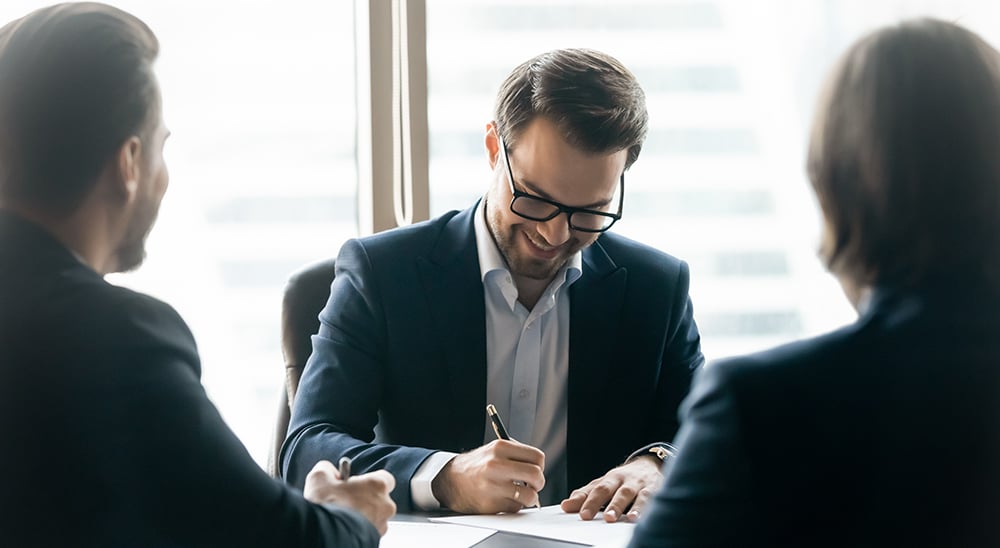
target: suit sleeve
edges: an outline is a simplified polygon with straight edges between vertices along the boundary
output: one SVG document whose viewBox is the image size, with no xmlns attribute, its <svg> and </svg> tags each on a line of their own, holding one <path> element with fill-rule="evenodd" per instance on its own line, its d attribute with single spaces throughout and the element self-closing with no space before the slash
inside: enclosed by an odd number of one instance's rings
<svg viewBox="0 0 1000 548">
<path fill-rule="evenodd" d="M 727 377 L 725 364 L 714 364 L 703 369 L 684 407 L 684 421 L 677 438 L 678 454 L 665 465 L 664 483 L 637 527 L 629 548 L 656 547 L 738 546 L 741 540 L 756 538 L 750 495 L 750 465 L 743 444 L 737 402 Z"/>
<path fill-rule="evenodd" d="M 120 462 L 118 481 L 126 485 L 143 484 L 152 488 L 138 504 L 150 505 L 153 525 L 181 546 L 221 545 L 374 547 L 380 542 L 377 530 L 364 517 L 354 511 L 332 505 L 317 505 L 305 500 L 299 492 L 264 474 L 229 428 L 207 396 L 200 382 L 200 368 L 193 338 L 178 314 L 164 304 L 147 302 L 131 308 L 126 325 L 117 333 L 127 346 L 123 363 L 129 364 L 116 386 L 115 401 L 123 404 L 115 426 L 129 434 L 112 438 L 107 453 Z"/>
<path fill-rule="evenodd" d="M 288 436 L 283 447 L 281 459 L 284 477 L 293 485 L 302 486 L 306 475 L 317 460 L 326 459 L 335 462 L 344 455 L 352 458 L 352 470 L 358 473 L 384 469 L 393 474 L 397 481 L 392 497 L 401 513 L 412 509 L 410 481 L 422 462 L 434 452 L 428 449 L 390 445 L 375 442 L 375 429 L 382 400 L 386 341 L 386 320 L 368 257 L 362 243 L 353 240 L 344 244 L 338 257 L 335 277 L 328 302 L 320 315 L 320 330 L 313 338 L 313 351 L 307 363 L 293 407 Z"/>
</svg>

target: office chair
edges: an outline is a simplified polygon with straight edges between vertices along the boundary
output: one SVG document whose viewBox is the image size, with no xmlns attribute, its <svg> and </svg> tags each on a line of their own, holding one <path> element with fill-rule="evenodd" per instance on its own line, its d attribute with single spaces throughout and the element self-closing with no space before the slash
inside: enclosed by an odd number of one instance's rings
<svg viewBox="0 0 1000 548">
<path fill-rule="evenodd" d="M 335 259 L 332 258 L 306 266 L 291 275 L 284 290 L 282 306 L 281 341 L 285 372 L 285 388 L 282 392 L 274 433 L 271 450 L 268 456 L 268 473 L 275 478 L 280 476 L 279 454 L 288 429 L 291 409 L 302 373 L 312 349 L 311 336 L 317 332 L 319 327 L 318 315 L 327 302 L 330 292 L 330 287 L 335 275 Z"/>
</svg>

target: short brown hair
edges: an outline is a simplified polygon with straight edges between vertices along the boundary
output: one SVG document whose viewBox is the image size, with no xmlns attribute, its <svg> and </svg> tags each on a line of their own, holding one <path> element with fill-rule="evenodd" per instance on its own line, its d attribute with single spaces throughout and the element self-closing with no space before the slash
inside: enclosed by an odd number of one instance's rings
<svg viewBox="0 0 1000 548">
<path fill-rule="evenodd" d="M 158 40 L 145 23 L 124 11 L 99 3 L 66 3 L 39 9 L 0 28 L 0 201 L 24 202 L 57 214 L 67 214 L 76 208 L 119 147 L 133 134 L 141 137 L 152 129 L 160 99 L 152 65 L 158 53 Z"/>
<path fill-rule="evenodd" d="M 513 147 L 525 126 L 537 117 L 545 117 L 558 127 L 567 141 L 576 148 L 591 153 L 611 153 L 628 148 L 627 168 L 637 159 L 648 129 L 648 118 L 643 91 L 633 74 L 618 61 L 607 54 L 587 49 L 561 49 L 542 54 L 518 66 L 503 82 L 496 101 L 495 118 L 505 144 Z"/>
<path fill-rule="evenodd" d="M 957 25 L 933 19 L 919 19 L 888 27 L 864 37 L 847 51 L 832 74 L 815 118 L 808 159 L 808 173 L 827 224 L 820 253 L 830 271 L 861 287 L 885 284 L 913 287 L 976 277 L 994 284 L 1000 279 L 1000 54 L 977 35 Z"/>
</svg>

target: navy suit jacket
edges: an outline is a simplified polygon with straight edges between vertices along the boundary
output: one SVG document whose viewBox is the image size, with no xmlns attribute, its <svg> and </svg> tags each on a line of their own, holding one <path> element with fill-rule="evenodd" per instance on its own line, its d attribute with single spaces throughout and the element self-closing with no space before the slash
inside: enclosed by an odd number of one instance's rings
<svg viewBox="0 0 1000 548">
<path fill-rule="evenodd" d="M 481 446 L 485 437 L 486 358 L 485 303 L 473 225 L 474 207 L 459 213 L 454 211 L 431 221 L 344 243 L 338 258 L 330 298 L 320 316 L 321 324 L 293 406 L 289 432 L 281 455 L 286 480 L 299 486 L 315 461 L 350 456 L 358 472 L 385 468 L 398 479 L 393 497 L 401 512 L 413 508 L 408 485 L 416 469 L 435 450 L 462 452 Z M 691 375 L 704 362 L 688 292 L 688 268 L 684 262 L 622 237 L 607 232 L 582 253 L 582 275 L 571 287 L 568 398 L 567 471 L 569 486 L 582 486 L 620 464 L 633 451 L 652 442 L 672 440 L 678 427 L 677 408 L 689 389 Z"/>
<path fill-rule="evenodd" d="M 664 486 L 637 528 L 631 547 L 718 546 L 1000 546 L 1000 318 L 997 291 L 952 287 L 933 291 L 879 290 L 856 323 L 833 333 L 751 356 L 714 363 L 703 369 L 684 408 L 684 423 L 678 436 L 679 454 L 668 464 Z"/>
<path fill-rule="evenodd" d="M 292 488 L 267 476 L 256 464 L 210 402 L 200 383 L 200 364 L 192 334 L 173 308 L 150 297 L 109 284 L 42 229 L 0 210 L 0 474 L 0 546 L 196 547 L 200 546 L 377 546 L 379 534 L 361 515 L 347 509 L 311 504 Z"/>
</svg>

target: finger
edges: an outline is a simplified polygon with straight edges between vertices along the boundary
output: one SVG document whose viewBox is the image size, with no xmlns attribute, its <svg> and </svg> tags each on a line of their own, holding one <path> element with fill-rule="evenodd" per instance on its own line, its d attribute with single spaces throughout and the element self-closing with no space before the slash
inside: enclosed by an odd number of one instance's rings
<svg viewBox="0 0 1000 548">
<path fill-rule="evenodd" d="M 492 449 L 497 457 L 509 460 L 522 462 L 536 465 L 540 467 L 544 467 L 545 454 L 541 450 L 532 446 L 518 442 L 514 440 L 494 440 Z"/>
<path fill-rule="evenodd" d="M 511 510 L 505 511 L 518 511 L 527 506 L 534 506 L 538 499 L 538 493 L 534 489 L 527 485 L 521 485 L 511 484 L 507 500 L 509 501 Z"/>
<path fill-rule="evenodd" d="M 395 481 L 391 474 L 383 470 L 379 470 L 374 472 L 353 476 L 348 480 L 348 485 L 352 486 L 353 489 L 368 492 L 377 493 L 383 495 L 387 495 L 395 485 Z"/>
<path fill-rule="evenodd" d="M 523 483 L 529 486 L 536 492 L 544 488 L 546 482 L 543 469 L 537 466 L 520 463 L 517 463 L 515 470 L 510 477 L 513 481 Z"/>
<path fill-rule="evenodd" d="M 534 506 L 540 507 L 539 490 L 532 487 L 522 482 L 523 488 L 520 492 L 520 496 L 518 499 L 525 507 Z M 518 481 L 514 483 L 517 485 Z"/>
<path fill-rule="evenodd" d="M 396 514 L 397 508 L 395 502 L 388 498 L 384 503 L 384 521 L 388 521 L 390 519 Z"/>
<path fill-rule="evenodd" d="M 339 473 L 337 470 L 329 460 L 319 460 L 310 471 L 307 476 L 310 476 L 316 479 L 322 478 L 324 481 L 328 482 L 332 480 L 339 479 Z"/>
<path fill-rule="evenodd" d="M 532 490 L 533 497 L 527 502 L 526 506 L 533 506 L 539 508 L 541 507 L 540 502 L 540 496 L 538 491 Z"/>
<path fill-rule="evenodd" d="M 394 476 L 386 470 L 380 470 L 368 473 L 355 477 L 359 478 L 363 478 L 375 484 L 375 488 L 379 489 L 382 492 L 388 494 L 395 488 L 396 482 Z"/>
<path fill-rule="evenodd" d="M 544 471 L 541 467 L 536 465 L 499 458 L 491 458 L 485 465 L 485 477 L 497 486 L 508 485 L 512 482 L 521 482 L 530 486 L 536 491 L 540 491 L 545 485 Z"/>
<path fill-rule="evenodd" d="M 601 507 L 606 505 L 620 486 L 620 482 L 606 477 L 593 487 L 583 503 L 579 512 L 582 519 L 587 520 L 593 519 L 600 511 Z"/>
<path fill-rule="evenodd" d="M 638 490 L 630 483 L 623 483 L 615 492 L 610 502 L 606 505 L 604 513 L 604 521 L 611 523 L 616 522 L 621 518 L 625 511 L 632 503 L 636 498 Z"/>
<path fill-rule="evenodd" d="M 565 499 L 561 502 L 561 508 L 564 512 L 571 513 L 579 512 L 584 502 L 589 494 L 589 486 L 583 488 L 577 489 L 571 492 L 570 496 Z"/>
<path fill-rule="evenodd" d="M 653 488 L 645 487 L 639 490 L 635 500 L 632 505 L 632 507 L 626 516 L 629 522 L 633 522 L 637 521 L 648 502 L 653 495 Z"/>
</svg>

